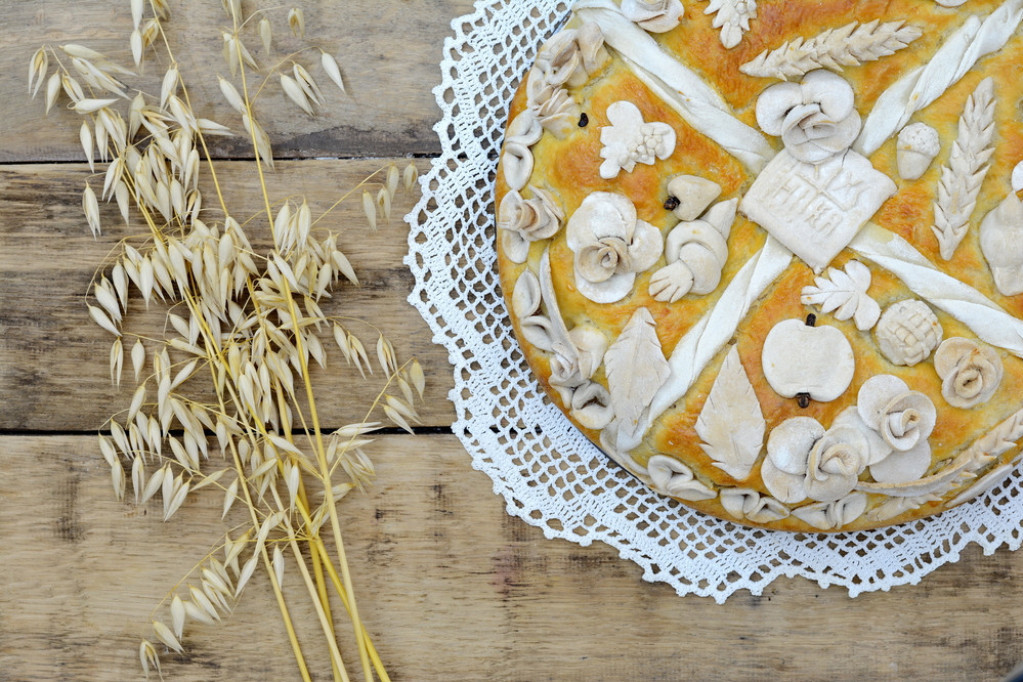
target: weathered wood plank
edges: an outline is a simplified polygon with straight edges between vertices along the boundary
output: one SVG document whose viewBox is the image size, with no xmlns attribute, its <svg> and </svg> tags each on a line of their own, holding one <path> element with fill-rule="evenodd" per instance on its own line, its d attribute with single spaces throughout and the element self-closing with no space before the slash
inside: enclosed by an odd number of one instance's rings
<svg viewBox="0 0 1023 682">
<path fill-rule="evenodd" d="M 541 531 L 506 515 L 486 476 L 473 470 L 458 441 L 452 436 L 384 437 L 373 450 L 379 476 L 374 490 L 344 500 L 345 538 L 362 611 L 394 680 L 755 680 L 888 679 L 999 680 L 1023 658 L 1023 554 L 1000 551 L 989 558 L 970 548 L 959 563 L 941 568 L 920 584 L 851 599 L 840 589 L 824 590 L 804 580 L 779 581 L 758 598 L 741 592 L 721 606 L 702 598 L 679 598 L 666 585 L 642 583 L 639 570 L 599 543 L 586 548 L 544 539 Z M 219 495 L 208 490 L 167 523 L 160 522 L 158 502 L 141 508 L 113 501 L 106 469 L 87 437 L 6 437 L 0 440 L 0 543 L 5 549 L 0 591 L 0 678 L 23 680 L 74 679 L 117 680 L 137 678 L 136 645 L 159 601 L 240 516 L 219 522 Z M 188 654 L 163 657 L 168 680 L 296 680 L 266 580 L 258 574 L 234 613 L 222 626 L 197 628 L 187 633 Z M 285 585 L 310 651 L 319 650 L 310 614 L 292 570 Z M 321 680 L 326 673 L 321 657 L 313 657 Z"/>
<path fill-rule="evenodd" d="M 104 206 L 105 232 L 98 240 L 91 237 L 82 217 L 80 193 L 90 172 L 82 165 L 0 166 L 0 405 L 0 430 L 77 431 L 97 429 L 111 414 L 128 406 L 134 386 L 127 370 L 123 391 L 111 387 L 106 359 L 113 338 L 89 321 L 84 296 L 96 271 L 122 238 L 139 236 L 139 227 L 125 227 L 114 205 Z M 340 243 L 359 274 L 361 287 L 345 287 L 337 297 L 322 304 L 326 315 L 338 316 L 372 348 L 378 327 L 394 344 L 400 358 L 419 357 L 428 375 L 428 393 L 421 412 L 425 425 L 449 426 L 454 412 L 446 396 L 453 382 L 445 351 L 432 343 L 428 326 L 406 301 L 413 279 L 402 260 L 407 251 L 407 227 L 401 218 L 412 207 L 412 193 L 398 192 L 390 222 L 373 231 L 367 227 L 358 192 L 324 222 L 328 229 L 343 232 Z M 389 163 L 385 160 L 283 162 L 269 180 L 273 196 L 307 195 L 315 217 L 369 174 Z M 321 374 L 319 410 L 327 425 L 363 420 L 363 411 L 379 390 L 380 381 L 361 382 L 352 390 L 354 370 L 347 368 L 338 352 L 334 366 Z M 262 206 L 255 175 L 246 162 L 228 162 L 221 167 L 227 202 L 238 219 L 243 221 Z M 148 314 L 139 298 L 130 304 L 128 329 L 152 335 L 163 331 L 163 307 L 155 304 Z M 269 233 L 252 222 L 254 240 Z"/>
<path fill-rule="evenodd" d="M 308 117 L 285 99 L 275 83 L 261 96 L 256 110 L 275 143 L 278 158 L 377 156 L 437 153 L 440 147 L 431 127 L 440 116 L 430 89 L 441 81 L 439 66 L 444 38 L 451 34 L 450 20 L 472 10 L 472 0 L 346 0 L 342 4 L 323 0 L 303 3 L 309 42 L 335 55 L 342 64 L 348 95 L 342 95 L 322 77 L 329 102 L 316 117 Z M 78 116 L 68 111 L 51 111 L 48 120 L 43 120 L 42 96 L 29 103 L 26 88 L 29 62 L 36 49 L 44 44 L 56 46 L 71 42 L 85 45 L 131 65 L 128 37 L 133 27 L 128 2 L 10 0 L 4 3 L 0 34 L 0 93 L 0 163 L 83 159 L 77 144 Z M 219 1 L 170 0 L 171 18 L 165 25 L 196 112 L 240 130 L 240 118 L 230 109 L 219 92 L 216 75 L 229 75 L 221 54 L 221 31 L 232 26 Z M 252 54 L 261 65 L 271 65 L 304 45 L 289 33 L 286 20 L 289 4 L 245 2 L 247 12 L 259 7 L 270 7 L 276 57 L 264 57 L 254 20 L 243 35 Z M 159 91 L 159 81 L 167 62 L 163 59 L 148 64 L 139 86 L 151 93 Z M 252 152 L 241 139 L 216 142 L 218 156 L 249 158 Z M 318 51 L 309 51 L 296 57 L 318 78 Z"/>
</svg>

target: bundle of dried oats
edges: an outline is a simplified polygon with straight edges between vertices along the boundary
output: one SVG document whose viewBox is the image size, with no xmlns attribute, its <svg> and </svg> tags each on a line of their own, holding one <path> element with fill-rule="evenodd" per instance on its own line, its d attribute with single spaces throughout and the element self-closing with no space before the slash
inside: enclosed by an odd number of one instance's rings
<svg viewBox="0 0 1023 682">
<path fill-rule="evenodd" d="M 372 420 L 378 411 L 406 431 L 418 417 L 414 403 L 422 396 L 424 377 L 417 360 L 399 363 L 390 342 L 379 333 L 372 356 L 356 334 L 325 315 L 318 304 L 343 282 L 358 283 L 353 267 L 338 245 L 338 235 L 322 229 L 304 197 L 276 200 L 267 189 L 263 166 L 273 169 L 272 144 L 257 116 L 251 74 L 278 81 L 283 92 L 298 108 L 310 114 L 329 99 L 299 59 L 285 58 L 265 74 L 245 44 L 244 26 L 257 35 L 268 55 L 272 51 L 273 9 L 243 17 L 240 0 L 223 3 L 232 28 L 223 32 L 223 51 L 230 78 L 219 78 L 220 90 L 240 119 L 222 124 L 197 116 L 163 28 L 169 14 L 164 0 L 130 0 L 134 27 L 129 42 L 136 69 L 155 51 L 169 61 L 158 98 L 133 91 L 125 82 L 137 73 L 82 45 L 43 47 L 33 56 L 28 87 L 33 96 L 43 89 L 47 111 L 64 97 L 82 118 L 80 140 L 96 179 L 83 191 L 83 208 L 91 232 L 101 235 L 100 201 L 115 201 L 126 224 L 145 232 L 145 239 L 122 241 L 114 263 L 96 276 L 87 309 L 93 321 L 114 336 L 109 356 L 112 380 L 119 384 L 127 355 L 136 386 L 128 411 L 114 416 L 99 437 L 100 450 L 110 468 L 114 492 L 122 499 L 130 488 L 137 505 L 160 496 L 166 521 L 199 489 L 213 485 L 223 491 L 223 514 L 238 502 L 247 509 L 248 529 L 225 540 L 165 601 L 169 617 L 152 622 L 153 640 L 179 653 L 188 622 L 218 622 L 260 567 L 270 579 L 303 679 L 310 679 L 280 585 L 287 565 L 300 572 L 318 616 L 337 679 L 347 679 L 326 594 L 333 590 L 351 616 L 364 679 L 388 679 L 358 615 L 338 520 L 337 501 L 373 478 L 373 464 L 363 450 L 380 424 Z M 363 421 L 324 434 L 317 413 L 310 366 L 325 365 L 329 347 L 335 344 L 348 363 L 364 374 L 378 364 L 384 383 Z M 212 135 L 233 135 L 238 128 L 251 140 L 263 203 L 255 207 L 228 207 L 206 141 Z M 375 229 L 378 213 L 386 218 L 403 177 L 391 166 L 366 179 L 341 200 L 360 190 L 368 224 Z M 127 333 L 124 320 L 133 291 L 147 303 L 165 305 L 168 332 Z M 322 49 L 315 67 L 344 93 L 338 62 Z M 256 252 L 244 226 L 261 224 L 272 233 L 273 245 L 266 253 Z M 159 670 L 158 645 L 143 638 L 138 654 L 144 671 Z M 286 23 L 296 36 L 305 36 L 305 19 L 299 7 L 287 12 Z M 406 190 L 416 182 L 415 167 L 409 164 L 403 179 Z M 216 198 L 205 203 L 199 180 L 214 187 Z"/>
</svg>

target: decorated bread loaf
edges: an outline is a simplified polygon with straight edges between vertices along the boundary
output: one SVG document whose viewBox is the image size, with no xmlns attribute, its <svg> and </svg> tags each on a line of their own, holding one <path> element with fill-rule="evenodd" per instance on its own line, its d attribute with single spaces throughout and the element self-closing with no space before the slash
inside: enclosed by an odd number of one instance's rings
<svg viewBox="0 0 1023 682">
<path fill-rule="evenodd" d="M 712 515 L 750 525 L 793 531 L 850 531 L 909 521 L 970 501 L 999 485 L 1016 468 L 1023 435 L 1023 183 L 1023 0 L 904 0 L 857 2 L 842 0 L 579 0 L 566 26 L 542 44 L 512 103 L 497 179 L 496 221 L 501 282 L 522 351 L 551 400 L 608 456 L 656 491 Z"/>
</svg>

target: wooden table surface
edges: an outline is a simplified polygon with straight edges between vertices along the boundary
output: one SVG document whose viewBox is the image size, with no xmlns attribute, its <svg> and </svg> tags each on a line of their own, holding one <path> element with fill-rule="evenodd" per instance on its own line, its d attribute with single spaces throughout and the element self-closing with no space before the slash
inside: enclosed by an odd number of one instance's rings
<svg viewBox="0 0 1023 682">
<path fill-rule="evenodd" d="M 381 325 L 403 356 L 417 354 L 425 368 L 429 386 L 420 436 L 386 435 L 372 449 L 379 473 L 377 486 L 343 501 L 345 532 L 361 611 L 394 680 L 1000 680 L 1023 659 L 1023 553 L 1002 550 L 986 557 L 974 546 L 918 584 L 850 599 L 842 589 L 825 589 L 801 579 L 779 580 L 758 597 L 741 591 L 722 605 L 697 597 L 680 598 L 666 585 L 644 583 L 639 569 L 602 544 L 588 547 L 544 539 L 541 531 L 505 514 L 504 505 L 450 431 L 452 375 L 443 349 L 431 345 L 427 325 L 405 301 L 413 281 L 403 266 L 406 228 L 397 218 L 374 233 L 354 229 L 346 246 L 364 286 L 345 295 L 346 311 Z M 122 235 L 115 223 L 98 241 L 89 236 L 80 210 L 80 192 L 89 173 L 78 144 L 76 116 L 64 110 L 42 117 L 42 104 L 25 98 L 27 66 L 36 46 L 74 41 L 125 58 L 131 22 L 127 3 L 104 0 L 3 0 L 0 7 L 0 299 L 0 680 L 127 680 L 141 677 L 135 649 L 161 599 L 230 526 L 219 519 L 219 495 L 201 495 L 165 524 L 155 506 L 116 502 L 94 436 L 106 417 L 127 405 L 131 392 L 112 389 L 107 378 L 105 334 L 87 320 L 83 296 L 96 269 Z M 431 94 L 450 20 L 472 10 L 472 0 L 322 0 L 305 6 L 309 35 L 341 60 L 351 96 L 337 96 L 317 119 L 296 113 L 277 95 L 265 100 L 280 168 L 272 181 L 281 194 L 305 193 L 321 208 L 373 168 L 412 155 L 423 171 L 440 148 L 431 126 L 440 114 Z M 267 580 L 259 575 L 223 625 L 190 629 L 184 654 L 163 656 L 165 676 L 175 680 L 285 680 L 297 677 Z M 186 77 L 222 71 L 217 28 L 226 23 L 218 0 L 172 0 L 170 27 Z M 246 146 L 229 142 L 215 148 L 237 197 L 256 192 L 250 176 L 242 174 Z M 322 401 L 327 423 L 351 421 L 366 395 L 341 393 L 342 377 L 326 378 L 333 401 Z M 231 118 L 228 108 L 209 81 L 193 86 L 194 106 L 215 120 Z M 361 223 L 358 209 L 345 212 L 338 222 Z M 406 195 L 395 208 L 396 216 L 412 208 Z M 318 678 L 328 676 L 322 660 L 316 660 Z"/>
</svg>

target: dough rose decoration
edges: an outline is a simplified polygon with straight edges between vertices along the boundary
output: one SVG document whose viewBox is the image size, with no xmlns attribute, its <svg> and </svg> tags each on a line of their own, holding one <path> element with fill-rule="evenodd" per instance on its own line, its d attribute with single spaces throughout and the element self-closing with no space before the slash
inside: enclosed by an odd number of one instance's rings
<svg viewBox="0 0 1023 682">
<path fill-rule="evenodd" d="M 767 523 L 784 519 L 790 515 L 790 511 L 780 501 L 765 495 L 761 495 L 758 491 L 748 488 L 725 488 L 720 491 L 720 501 L 726 512 L 738 519 L 746 519 L 756 523 Z"/>
<path fill-rule="evenodd" d="M 914 480 L 925 473 L 931 462 L 931 450 L 928 438 L 933 430 L 937 419 L 936 409 L 931 400 L 925 394 L 910 389 L 903 380 L 893 375 L 880 375 L 868 379 L 859 390 L 857 409 L 860 417 L 867 426 L 876 431 L 894 452 L 872 467 L 871 473 L 878 482 L 896 483 Z"/>
<path fill-rule="evenodd" d="M 627 18 L 636 23 L 642 28 L 650 32 L 661 33 L 669 31 L 679 25 L 684 14 L 684 9 L 681 0 L 622 0 L 621 11 Z"/>
<path fill-rule="evenodd" d="M 579 325 L 567 333 L 572 344 L 556 344 L 554 348 L 555 354 L 551 361 L 552 368 L 551 385 L 576 388 L 591 378 L 603 361 L 603 357 L 608 347 L 608 342 L 605 336 L 593 326 Z"/>
<path fill-rule="evenodd" d="M 809 417 L 794 417 L 782 423 L 771 432 L 767 446 L 768 455 L 761 467 L 761 476 L 769 492 L 782 502 L 793 505 L 808 498 L 823 502 L 835 501 L 853 491 L 860 475 L 871 461 L 870 443 L 863 431 L 848 424 L 839 424 L 826 431 L 818 421 Z"/>
<path fill-rule="evenodd" d="M 527 96 L 528 106 L 543 127 L 559 138 L 563 138 L 576 127 L 581 112 L 578 104 L 564 88 L 581 86 L 595 73 L 600 70 L 609 58 L 601 29 L 594 23 L 586 23 L 578 29 L 566 29 L 554 35 L 539 51 L 536 63 L 529 75 L 527 82 Z"/>
<path fill-rule="evenodd" d="M 851 85 L 840 76 L 826 70 L 817 70 L 806 74 L 801 83 L 785 82 L 776 84 L 766 89 L 759 97 L 756 107 L 757 122 L 765 133 L 781 137 L 789 153 L 798 160 L 809 163 L 818 163 L 851 147 L 861 128 L 861 119 L 854 106 L 854 93 Z"/>
<path fill-rule="evenodd" d="M 713 489 L 697 480 L 691 468 L 674 458 L 662 455 L 655 455 L 647 462 L 647 469 L 650 480 L 650 484 L 653 489 L 663 494 L 687 500 L 694 501 L 712 499 L 717 496 L 717 492 Z"/>
<path fill-rule="evenodd" d="M 622 195 L 604 192 L 597 192 L 588 196 L 569 220 L 567 227 L 567 244 L 575 255 L 574 268 L 576 285 L 581 294 L 598 303 L 612 303 L 623 299 L 632 291 L 636 274 L 652 267 L 663 251 L 663 237 L 657 228 L 639 219 L 635 207 L 629 199 Z"/>
<path fill-rule="evenodd" d="M 935 369 L 942 380 L 942 396 L 952 406 L 962 408 L 970 408 L 985 402 L 991 398 L 1001 382 L 1003 374 L 1003 364 L 997 353 L 990 346 L 982 346 L 971 340 L 960 337 L 953 337 L 943 341 L 935 353 L 934 360 Z"/>
<path fill-rule="evenodd" d="M 635 105 L 626 101 L 619 101 L 611 104 L 607 109 L 607 117 L 612 125 L 601 128 L 601 142 L 603 146 L 599 155 L 604 159 L 599 171 L 602 178 L 611 179 L 616 178 L 622 169 L 630 173 L 638 162 L 652 166 L 657 159 L 668 159 L 674 151 L 676 143 L 676 133 L 672 127 L 662 122 L 644 122 L 643 115 Z"/>
<path fill-rule="evenodd" d="M 601 68 L 609 57 L 604 44 L 604 38 L 600 28 L 595 23 L 586 23 L 578 29 L 566 29 L 552 36 L 540 50 L 537 56 L 535 67 L 542 75 L 544 82 L 556 87 L 562 86 L 577 87 L 584 84 L 590 76 Z"/>
<path fill-rule="evenodd" d="M 498 227 L 508 232 L 505 243 L 510 257 L 517 262 L 524 262 L 528 253 L 528 243 L 546 239 L 554 236 L 561 228 L 564 213 L 556 200 L 547 192 L 531 185 L 529 189 L 533 196 L 527 200 L 517 191 L 510 191 L 502 201 L 498 216 Z"/>
<path fill-rule="evenodd" d="M 608 390 L 598 383 L 591 381 L 591 377 L 602 363 L 608 342 L 602 333 L 591 327 L 583 325 L 573 328 L 568 334 L 569 343 L 555 343 L 553 351 L 550 382 L 570 410 L 571 414 L 586 428 L 601 429 L 607 426 L 615 416 Z"/>
<path fill-rule="evenodd" d="M 804 506 L 794 510 L 793 515 L 811 525 L 822 530 L 832 530 L 850 524 L 865 513 L 867 505 L 867 496 L 862 493 L 854 493 L 833 502 L 821 502 Z"/>
</svg>

